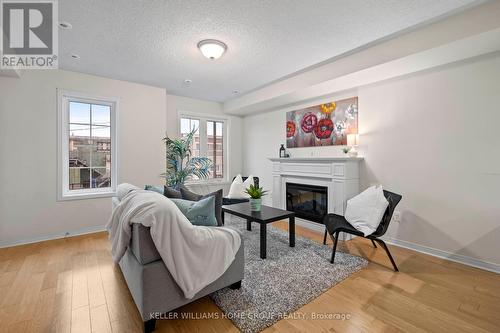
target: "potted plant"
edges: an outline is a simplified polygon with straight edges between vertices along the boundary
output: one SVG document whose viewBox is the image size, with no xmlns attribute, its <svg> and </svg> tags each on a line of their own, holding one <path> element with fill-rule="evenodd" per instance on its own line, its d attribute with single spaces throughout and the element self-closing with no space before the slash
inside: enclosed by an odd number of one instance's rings
<svg viewBox="0 0 500 333">
<path fill-rule="evenodd" d="M 177 188 L 181 185 L 188 179 L 194 175 L 201 179 L 206 179 L 210 174 L 210 169 L 212 165 L 212 161 L 208 158 L 204 157 L 191 157 L 191 146 L 195 133 L 197 129 L 194 129 L 184 137 L 171 139 L 167 136 L 163 139 L 166 146 L 166 172 L 160 175 L 166 179 L 166 185 L 170 187 Z"/>
<path fill-rule="evenodd" d="M 250 202 L 251 211 L 260 211 L 261 209 L 262 201 L 262 197 L 269 191 L 266 191 L 261 187 L 253 185 L 250 185 L 244 192 L 251 196 L 249 200 Z"/>
</svg>

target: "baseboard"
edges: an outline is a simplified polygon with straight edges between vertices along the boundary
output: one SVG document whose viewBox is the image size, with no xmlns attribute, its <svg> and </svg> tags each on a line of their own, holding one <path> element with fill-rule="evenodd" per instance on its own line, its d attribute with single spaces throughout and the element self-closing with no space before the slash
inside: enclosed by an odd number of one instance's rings
<svg viewBox="0 0 500 333">
<path fill-rule="evenodd" d="M 381 237 L 385 242 L 392 245 L 409 249 L 417 252 L 426 254 L 443 259 L 449 260 L 455 262 L 469 266 L 489 271 L 500 274 L 500 264 L 483 261 L 478 259 L 433 248 L 405 241 L 387 237 Z M 300 218 L 296 218 L 296 224 L 314 231 L 324 232 L 324 226 L 320 224 L 308 221 Z"/>
<path fill-rule="evenodd" d="M 405 248 L 436 257 L 448 260 L 469 266 L 489 271 L 500 274 L 500 265 L 493 263 L 484 261 L 464 255 L 456 254 L 442 250 L 437 249 L 421 245 L 406 241 L 396 239 L 388 237 L 381 237 L 385 242 L 389 244 Z"/>
<path fill-rule="evenodd" d="M 60 233 L 50 235 L 46 235 L 29 239 L 18 240 L 14 241 L 0 241 L 0 248 L 3 248 L 16 246 L 46 241 L 58 239 L 75 236 L 83 235 L 88 234 L 105 231 L 105 226 L 95 226 L 72 231 L 67 231 Z"/>
<path fill-rule="evenodd" d="M 296 225 L 299 225 L 306 228 L 323 233 L 325 229 L 324 225 L 322 224 L 317 223 L 308 221 L 304 219 L 299 218 L 295 218 L 295 221 Z"/>
</svg>

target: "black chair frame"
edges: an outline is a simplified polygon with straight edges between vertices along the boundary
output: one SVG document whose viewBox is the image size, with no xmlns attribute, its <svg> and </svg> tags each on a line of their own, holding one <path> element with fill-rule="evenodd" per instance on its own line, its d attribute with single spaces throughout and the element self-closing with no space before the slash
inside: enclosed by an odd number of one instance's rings
<svg viewBox="0 0 500 333">
<path fill-rule="evenodd" d="M 379 238 L 386 233 L 393 215 L 395 208 L 402 198 L 401 195 L 384 190 L 384 195 L 388 201 L 389 204 L 376 231 L 372 234 L 365 237 L 363 233 L 359 231 L 349 224 L 344 217 L 336 214 L 327 214 L 324 219 L 325 229 L 323 244 L 326 244 L 327 232 L 333 240 L 333 245 L 332 254 L 330 262 L 334 264 L 334 262 L 339 234 L 342 232 L 365 238 L 370 239 L 374 247 L 377 248 L 375 241 L 384 249 L 390 260 L 395 271 L 398 272 L 398 268 L 385 242 Z"/>
</svg>

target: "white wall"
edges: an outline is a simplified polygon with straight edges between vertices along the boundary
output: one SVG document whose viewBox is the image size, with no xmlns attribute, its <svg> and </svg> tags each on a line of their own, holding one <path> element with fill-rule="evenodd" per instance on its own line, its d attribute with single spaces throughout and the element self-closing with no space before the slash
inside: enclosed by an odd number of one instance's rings
<svg viewBox="0 0 500 333">
<path fill-rule="evenodd" d="M 336 97 L 359 96 L 360 155 L 365 157 L 361 176 L 363 189 L 374 183 L 381 183 L 386 188 L 402 194 L 403 200 L 398 208 L 403 214 L 401 224 L 392 223 L 388 237 L 420 246 L 495 264 L 500 268 L 500 199 L 500 138 L 498 134 L 500 95 L 500 57 L 499 54 L 470 62 L 444 67 L 431 71 L 358 89 Z M 278 155 L 279 144 L 285 142 L 285 115 L 289 108 L 247 117 L 243 120 L 244 173 L 258 175 L 262 180 L 262 185 L 268 189 L 272 189 L 271 164 L 267 157 Z M 291 156 L 336 156 L 342 154 L 339 147 L 291 148 Z M 319 100 L 302 106 L 317 105 L 323 101 Z"/>
<path fill-rule="evenodd" d="M 228 123 L 229 130 L 228 134 L 229 140 L 228 144 L 229 174 L 229 181 L 233 177 L 242 172 L 242 152 L 241 129 L 242 117 L 226 115 L 222 111 L 222 107 L 220 103 L 190 98 L 167 94 L 167 133 L 172 136 L 179 137 L 179 125 L 178 112 L 180 111 L 224 117 L 228 119 Z M 200 193 L 206 193 L 217 190 L 222 187 L 227 194 L 229 185 L 227 182 L 221 183 L 198 186 L 189 186 L 194 190 Z"/>
<path fill-rule="evenodd" d="M 61 70 L 23 71 L 20 78 L 0 77 L 0 186 L 0 247 L 39 240 L 94 231 L 102 230 L 111 212 L 111 198 L 91 199 L 57 202 L 57 88 L 102 96 L 117 97 L 120 101 L 118 113 L 119 173 L 118 182 L 127 182 L 142 186 L 146 184 L 161 184 L 165 181 L 158 176 L 165 170 L 165 151 L 162 139 L 166 133 L 178 136 L 178 110 L 210 114 L 223 115 L 220 103 L 211 102 L 166 94 L 165 89 Z M 229 155 L 231 176 L 241 172 L 241 118 L 228 115 L 230 130 Z M 227 191 L 228 183 L 193 187 L 197 192 L 209 192 L 223 187 Z"/>
<path fill-rule="evenodd" d="M 63 235 L 67 232 L 71 234 L 102 229 L 110 215 L 111 209 L 111 198 L 103 198 L 57 202 L 57 107 L 56 88 L 119 98 L 120 102 L 118 111 L 119 119 L 119 182 L 128 182 L 136 184 L 156 183 L 160 181 L 158 176 L 164 169 L 164 147 L 161 140 L 165 134 L 166 114 L 166 102 L 164 89 L 77 73 L 59 70 L 34 70 L 23 72 L 21 78 L 0 78 L 0 246 Z"/>
</svg>

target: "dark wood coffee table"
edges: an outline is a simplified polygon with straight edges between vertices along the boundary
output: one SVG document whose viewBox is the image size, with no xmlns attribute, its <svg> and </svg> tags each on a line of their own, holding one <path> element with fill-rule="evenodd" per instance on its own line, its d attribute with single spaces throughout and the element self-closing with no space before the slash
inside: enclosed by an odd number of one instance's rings
<svg viewBox="0 0 500 333">
<path fill-rule="evenodd" d="M 227 213 L 246 219 L 247 223 L 247 230 L 251 231 L 251 223 L 256 222 L 260 224 L 260 257 L 264 260 L 266 257 L 266 246 L 267 224 L 270 223 L 288 218 L 289 220 L 289 243 L 290 247 L 295 247 L 295 213 L 293 212 L 262 205 L 261 211 L 255 212 L 250 210 L 250 203 L 244 203 L 222 206 L 222 221 L 224 224 L 224 215 Z"/>
</svg>

